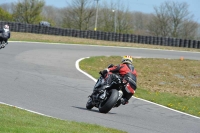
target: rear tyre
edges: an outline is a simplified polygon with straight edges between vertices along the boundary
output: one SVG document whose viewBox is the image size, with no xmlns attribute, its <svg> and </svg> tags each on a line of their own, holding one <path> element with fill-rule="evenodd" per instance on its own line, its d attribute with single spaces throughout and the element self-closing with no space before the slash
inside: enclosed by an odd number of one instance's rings
<svg viewBox="0 0 200 133">
<path fill-rule="evenodd" d="M 110 92 L 110 97 L 108 97 L 108 99 L 104 102 L 99 105 L 99 112 L 102 113 L 108 113 L 113 107 L 116 103 L 118 99 L 119 93 L 116 89 L 112 89 Z"/>
<path fill-rule="evenodd" d="M 92 98 L 90 96 L 89 99 L 86 104 L 86 108 L 90 110 L 91 109 L 95 106 L 92 104 Z"/>
</svg>

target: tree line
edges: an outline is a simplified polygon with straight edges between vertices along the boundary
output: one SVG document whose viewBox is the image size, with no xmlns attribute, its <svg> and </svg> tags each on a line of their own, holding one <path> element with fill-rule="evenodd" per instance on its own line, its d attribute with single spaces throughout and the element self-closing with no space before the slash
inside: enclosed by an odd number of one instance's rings
<svg viewBox="0 0 200 133">
<path fill-rule="evenodd" d="M 161 5 L 154 7 L 154 12 L 149 14 L 140 12 L 135 12 L 131 11 L 119 0 L 114 3 L 112 2 L 100 2 L 93 0 L 74 0 L 70 3 L 66 2 L 66 6 L 63 8 L 57 8 L 53 6 L 46 6 L 44 0 L 18 0 L 18 2 L 1 4 L 0 7 L 0 21 L 11 21 L 32 24 L 37 24 L 41 21 L 46 21 L 50 22 L 52 26 L 56 27 L 77 29 L 80 30 L 94 30 L 95 26 L 95 22 L 97 22 L 96 30 L 101 31 L 110 32 L 114 32 L 126 34 L 146 35 L 153 36 L 171 37 L 175 38 L 186 39 L 200 40 L 200 24 L 193 20 L 193 15 L 189 11 L 189 5 L 185 2 L 180 2 L 168 1 L 161 3 Z"/>
</svg>

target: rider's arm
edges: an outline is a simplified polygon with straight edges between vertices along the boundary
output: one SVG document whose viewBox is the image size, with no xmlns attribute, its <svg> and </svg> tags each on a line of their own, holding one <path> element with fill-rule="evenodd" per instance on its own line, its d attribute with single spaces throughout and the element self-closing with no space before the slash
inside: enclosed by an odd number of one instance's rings
<svg viewBox="0 0 200 133">
<path fill-rule="evenodd" d="M 115 72 L 113 73 L 118 72 L 119 72 L 120 68 L 121 68 L 120 65 L 116 65 L 118 66 L 114 66 L 112 67 L 107 69 L 108 72 Z"/>
<path fill-rule="evenodd" d="M 134 69 L 132 73 L 137 77 L 137 71 Z"/>
</svg>

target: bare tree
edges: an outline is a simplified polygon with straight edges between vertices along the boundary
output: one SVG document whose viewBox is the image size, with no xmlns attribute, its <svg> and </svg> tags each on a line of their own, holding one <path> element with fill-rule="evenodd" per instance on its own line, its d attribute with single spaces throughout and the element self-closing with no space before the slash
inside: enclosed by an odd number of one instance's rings
<svg viewBox="0 0 200 133">
<path fill-rule="evenodd" d="M 109 5 L 106 1 L 100 9 L 99 12 L 100 12 L 99 19 L 99 24 L 100 28 L 99 29 L 107 32 L 111 32 L 126 33 L 132 33 L 133 31 L 132 21 L 131 14 L 128 10 L 128 8 L 124 8 L 126 7 L 118 0 L 118 2 L 116 3 L 112 3 L 112 1 Z"/>
<path fill-rule="evenodd" d="M 132 21 L 134 28 L 134 34 L 141 35 L 149 35 L 148 26 L 150 24 L 151 18 L 154 16 L 151 14 L 147 14 L 140 12 L 133 12 L 132 15 Z"/>
<path fill-rule="evenodd" d="M 118 10 L 117 21 L 117 31 L 120 33 L 133 33 L 133 28 L 131 14 L 128 10 L 129 9 L 123 10 L 123 8 L 120 10 Z"/>
<path fill-rule="evenodd" d="M 191 20 L 185 20 L 180 27 L 179 32 L 178 30 L 179 36 L 179 38 L 192 39 L 197 39 L 196 36 L 197 38 L 198 30 L 198 23 L 195 22 Z"/>
<path fill-rule="evenodd" d="M 61 9 L 51 6 L 45 6 L 44 5 L 43 10 L 41 14 L 42 16 L 42 20 L 47 21 L 51 23 L 51 26 L 57 27 L 61 27 L 62 16 L 61 13 Z"/>
<path fill-rule="evenodd" d="M 190 14 L 188 10 L 188 4 L 186 3 L 180 3 L 170 2 L 166 2 L 165 4 L 169 15 L 171 18 L 171 33 L 173 37 L 179 37 L 179 35 L 178 31 L 181 25 L 181 23 L 184 23 L 182 22 L 187 21 L 191 19 L 193 17 L 191 16 L 190 15 Z"/>
<path fill-rule="evenodd" d="M 168 10 L 165 5 L 166 4 L 161 4 L 160 7 L 154 7 L 155 13 L 155 15 L 153 15 L 152 20 L 150 23 L 151 24 L 147 27 L 149 27 L 149 30 L 152 34 L 153 32 L 153 35 L 157 36 L 161 36 L 165 37 L 170 36 L 170 15 L 168 14 Z"/>
<path fill-rule="evenodd" d="M 19 0 L 15 7 L 13 14 L 14 18 L 15 21 L 19 22 L 30 23 L 30 24 L 37 23 L 42 19 L 40 14 L 41 14 L 43 7 L 45 4 L 44 0 Z"/>
<path fill-rule="evenodd" d="M 114 11 L 114 9 L 111 5 L 110 9 L 107 3 L 103 3 L 105 4 L 101 7 L 101 5 L 99 11 L 99 16 L 98 21 L 99 19 L 98 23 L 99 27 L 98 25 L 99 28 L 98 29 L 102 31 L 109 32 L 114 32 L 115 20 L 115 16 L 117 11 Z"/>
<path fill-rule="evenodd" d="M 65 15 L 63 21 L 63 26 L 67 28 L 73 28 L 81 30 L 88 30 L 90 28 L 91 24 L 90 25 L 92 17 L 94 17 L 95 11 L 93 7 L 92 0 L 73 0 L 69 7 L 65 8 Z"/>
<path fill-rule="evenodd" d="M 190 25 L 190 27 L 192 31 L 194 31 L 196 26 L 196 24 L 191 21 L 193 17 L 188 10 L 188 4 L 184 2 L 178 3 L 180 2 L 173 2 L 167 1 L 163 3 L 158 7 L 154 7 L 155 11 L 155 15 L 153 17 L 150 25 L 149 26 L 149 30 L 153 35 L 160 36 L 165 36 L 179 38 L 186 37 L 186 38 L 190 36 L 191 38 L 191 35 L 188 35 L 190 33 L 192 34 L 192 32 L 189 32 L 185 30 L 180 30 L 183 29 L 187 21 L 187 24 L 189 26 Z M 187 32 L 189 33 L 183 33 L 183 32 Z M 186 35 L 188 36 L 183 36 L 184 34 Z M 191 23 L 189 25 L 188 21 L 189 22 Z"/>
</svg>

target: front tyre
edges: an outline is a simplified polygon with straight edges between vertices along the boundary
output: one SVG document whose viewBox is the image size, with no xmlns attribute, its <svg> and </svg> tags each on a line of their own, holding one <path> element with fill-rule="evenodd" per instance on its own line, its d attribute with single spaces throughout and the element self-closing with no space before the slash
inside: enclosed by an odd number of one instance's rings
<svg viewBox="0 0 200 133">
<path fill-rule="evenodd" d="M 91 110 L 94 106 L 92 102 L 92 98 L 90 96 L 86 104 L 86 108 L 90 110 L 90 108 Z"/>
<path fill-rule="evenodd" d="M 5 48 L 5 44 L 6 43 L 2 44 L 2 48 Z"/>
<path fill-rule="evenodd" d="M 119 93 L 116 89 L 112 89 L 109 93 L 110 93 L 110 95 L 107 100 L 99 105 L 99 112 L 102 113 L 108 113 L 113 107 L 116 103 L 118 99 Z"/>
</svg>

